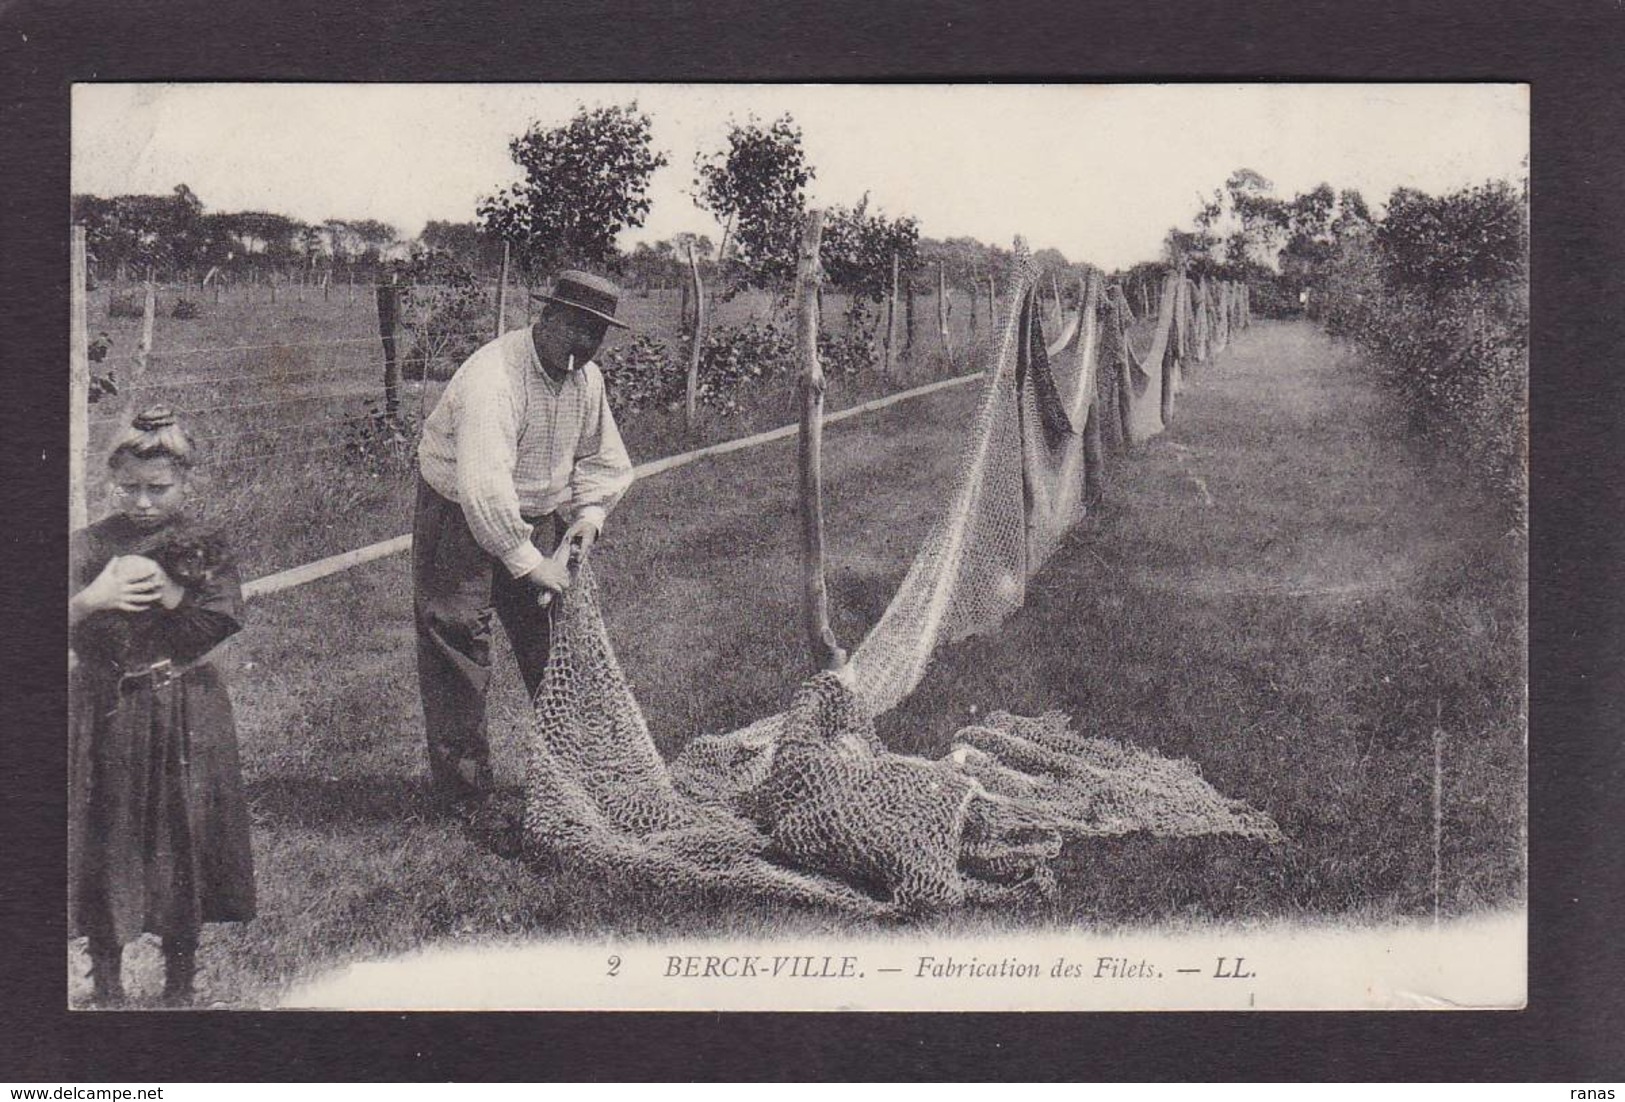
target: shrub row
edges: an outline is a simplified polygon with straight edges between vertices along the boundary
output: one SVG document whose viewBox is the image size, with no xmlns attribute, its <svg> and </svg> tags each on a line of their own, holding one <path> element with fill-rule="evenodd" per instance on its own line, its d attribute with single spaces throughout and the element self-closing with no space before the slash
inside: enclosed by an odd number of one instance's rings
<svg viewBox="0 0 1625 1102">
<path fill-rule="evenodd" d="M 1525 519 L 1527 476 L 1528 289 L 1526 206 L 1523 196 L 1506 185 L 1489 185 L 1434 198 L 1409 192 L 1384 221 L 1344 239 L 1323 272 L 1316 312 L 1334 334 L 1354 339 L 1367 349 L 1384 384 L 1401 399 L 1411 432 L 1453 455 L 1519 524 Z"/>
<path fill-rule="evenodd" d="M 757 318 L 743 324 L 716 326 L 705 334 L 696 383 L 696 399 L 707 408 L 723 413 L 736 413 L 749 394 L 766 383 L 793 375 L 797 369 L 794 336 L 789 328 Z M 688 366 L 687 337 L 675 348 L 650 335 L 637 335 L 600 355 L 600 360 L 617 413 L 654 408 L 676 408 L 686 400 Z M 828 378 L 846 378 L 875 366 L 872 339 L 860 328 L 819 334 L 820 361 Z"/>
</svg>

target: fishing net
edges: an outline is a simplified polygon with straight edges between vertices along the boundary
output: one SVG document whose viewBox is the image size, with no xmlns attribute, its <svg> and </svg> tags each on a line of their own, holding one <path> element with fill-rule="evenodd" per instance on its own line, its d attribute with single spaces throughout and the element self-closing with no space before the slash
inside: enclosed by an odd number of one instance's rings
<svg viewBox="0 0 1625 1102">
<path fill-rule="evenodd" d="M 1019 253 L 1005 315 L 985 346 L 987 376 L 948 506 L 931 529 L 892 602 L 844 669 L 804 681 L 785 711 L 733 732 L 698 736 L 670 763 L 661 758 L 610 644 L 589 565 L 556 611 L 552 653 L 537 695 L 528 749 L 526 827 L 533 844 L 608 874 L 671 887 L 701 887 L 824 904 L 862 915 L 910 914 L 1045 893 L 1055 885 L 1051 864 L 1067 840 L 1140 831 L 1167 836 L 1225 833 L 1272 841 L 1279 833 L 1267 815 L 1212 790 L 1192 764 L 1075 732 L 1061 712 L 1028 718 L 999 713 L 957 732 L 947 755 L 932 759 L 890 753 L 875 734 L 874 720 L 915 689 L 939 646 L 994 627 L 1024 602 L 1027 582 L 1087 509 L 1084 429 L 1092 408 L 1102 418 L 1101 441 L 1133 440 L 1136 426 L 1161 428 L 1162 361 L 1189 326 L 1212 325 L 1207 306 L 1178 275 L 1165 283 L 1153 347 L 1142 357 L 1129 344 L 1122 291 L 1106 294 L 1098 277 L 1088 280 L 1078 321 L 1052 355 L 1044 340 L 1032 262 Z"/>
</svg>

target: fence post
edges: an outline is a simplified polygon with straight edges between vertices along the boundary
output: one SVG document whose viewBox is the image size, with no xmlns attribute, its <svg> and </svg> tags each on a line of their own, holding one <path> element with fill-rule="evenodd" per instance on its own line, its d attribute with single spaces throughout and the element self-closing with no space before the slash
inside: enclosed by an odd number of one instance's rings
<svg viewBox="0 0 1625 1102">
<path fill-rule="evenodd" d="M 994 276 L 991 267 L 988 274 L 988 297 L 990 324 L 990 329 L 997 324 L 997 302 Z"/>
<path fill-rule="evenodd" d="M 972 266 L 970 276 L 968 341 L 974 346 L 978 326 L 977 315 L 977 309 L 979 294 L 979 275 L 976 267 Z"/>
<path fill-rule="evenodd" d="M 79 224 L 71 228 L 70 266 L 71 300 L 70 322 L 69 439 L 68 447 L 70 532 L 81 529 L 88 525 L 88 512 L 85 473 L 88 444 L 88 402 L 89 380 L 85 228 Z"/>
<path fill-rule="evenodd" d="M 945 264 L 939 260 L 937 288 L 937 308 L 939 333 L 945 357 L 951 369 L 953 353 L 948 325 L 947 286 L 945 276 Z"/>
<path fill-rule="evenodd" d="M 1085 502 L 1087 510 L 1094 511 L 1105 498 L 1107 487 L 1105 452 L 1101 432 L 1100 410 L 1101 402 L 1101 380 L 1106 377 L 1100 362 L 1102 343 L 1097 337 L 1094 348 L 1095 392 L 1090 398 L 1083 436 L 1083 446 L 1085 470 Z M 1103 284 L 1099 273 L 1092 273 L 1086 278 L 1080 276 L 1079 287 L 1080 314 L 1079 323 L 1079 348 L 1083 348 L 1083 338 L 1088 326 L 1096 324 Z"/>
<path fill-rule="evenodd" d="M 707 316 L 704 287 L 693 242 L 687 244 L 687 251 L 695 310 L 695 321 L 687 381 L 685 413 L 685 429 L 691 433 L 695 428 L 697 412 L 697 387 Z"/>
<path fill-rule="evenodd" d="M 802 395 L 799 458 L 801 481 L 800 508 L 802 525 L 803 615 L 814 667 L 820 670 L 840 670 L 846 663 L 847 654 L 838 644 L 829 623 L 827 589 L 824 576 L 823 521 L 821 494 L 821 442 L 825 381 L 818 353 L 819 310 L 818 287 L 821 275 L 819 261 L 823 211 L 809 211 L 800 242 L 796 289 L 798 304 L 798 354 Z"/>
<path fill-rule="evenodd" d="M 380 282 L 376 286 L 379 331 L 384 353 L 385 365 L 384 380 L 386 416 L 395 418 L 398 408 L 400 377 L 400 367 L 397 356 L 395 331 L 398 313 L 398 291 L 395 274 L 391 274 L 389 284 Z M 428 365 L 426 361 L 422 368 L 427 375 Z"/>
<path fill-rule="evenodd" d="M 899 269 L 899 256 L 894 250 L 892 256 L 892 275 L 888 302 L 886 339 L 883 372 L 888 376 L 892 374 L 896 364 L 898 291 Z"/>
<path fill-rule="evenodd" d="M 509 275 L 510 255 L 510 242 L 504 238 L 502 257 L 496 295 L 496 312 L 494 337 L 501 337 L 505 331 L 506 292 Z"/>
<path fill-rule="evenodd" d="M 127 417 L 135 412 L 135 395 L 146 374 L 154 339 L 154 327 L 156 308 L 155 289 L 150 281 L 145 285 L 141 334 L 136 349 L 131 376 L 127 381 L 123 392 L 125 396 L 123 406 Z"/>
<path fill-rule="evenodd" d="M 915 334 L 915 289 L 912 275 L 910 281 L 903 286 L 905 333 L 903 345 L 905 351 L 911 352 L 914 344 Z"/>
</svg>

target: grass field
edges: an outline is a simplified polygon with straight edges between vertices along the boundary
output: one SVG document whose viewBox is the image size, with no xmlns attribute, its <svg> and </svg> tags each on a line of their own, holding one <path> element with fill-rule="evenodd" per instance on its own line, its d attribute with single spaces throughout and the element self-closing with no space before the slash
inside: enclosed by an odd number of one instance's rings
<svg viewBox="0 0 1625 1102">
<path fill-rule="evenodd" d="M 1489 527 L 1466 491 L 1407 451 L 1391 410 L 1348 352 L 1303 323 L 1260 323 L 1193 379 L 1170 431 L 1116 464 L 1107 510 L 1076 531 L 1030 588 L 1029 604 L 997 633 L 948 648 L 912 697 L 880 723 L 893 749 L 936 755 L 978 712 L 1067 710 L 1080 729 L 1196 761 L 1213 786 L 1272 814 L 1288 839 L 1278 847 L 1220 839 L 1107 838 L 1065 851 L 1058 895 L 999 920 L 1039 929 L 1286 918 L 1379 920 L 1432 913 L 1434 752 L 1442 750 L 1442 913 L 1472 914 L 1523 898 L 1523 543 Z M 265 1006 L 288 984 L 344 960 L 440 944 L 599 934 L 682 936 L 853 930 L 853 922 L 826 913 L 607 883 L 473 837 L 426 802 L 406 561 L 397 556 L 255 603 L 250 627 L 220 655 L 237 704 L 262 901 L 256 922 L 205 933 L 202 1001 Z M 793 441 L 687 466 L 634 487 L 595 554 L 611 634 L 663 753 L 783 707 L 806 665 L 799 629 Z M 945 494 L 974 397 L 966 387 L 832 425 L 825 439 L 834 630 L 850 646 L 877 620 Z M 517 789 L 527 708 L 510 658 L 499 653 L 491 729 L 500 781 Z M 158 970 L 156 947 L 143 942 L 131 953 L 132 987 L 152 990 Z M 963 913 L 934 920 L 948 930 L 990 921 Z M 70 991 L 83 996 L 83 960 L 74 950 Z M 406 530 L 407 513 L 386 511 L 388 534 Z"/>
<path fill-rule="evenodd" d="M 122 424 L 119 403 L 129 395 L 138 407 L 162 399 L 185 415 L 205 447 L 205 499 L 214 518 L 234 532 L 246 575 L 255 576 L 401 534 L 411 503 L 411 439 L 392 445 L 374 442 L 355 452 L 356 422 L 383 403 L 383 360 L 372 288 L 336 285 L 326 298 L 320 289 L 282 287 L 274 304 L 267 287 L 241 285 L 222 293 L 165 287 L 157 292 L 153 354 L 136 390 L 92 406 L 88 490 L 92 518 L 109 507 L 102 463 L 109 443 Z M 701 423 L 689 433 L 681 411 L 649 410 L 619 420 L 634 462 L 642 462 L 791 422 L 797 417 L 792 382 L 780 379 L 751 396 L 736 415 L 702 411 Z M 830 411 L 953 373 L 936 334 L 935 299 L 921 299 L 913 346 L 902 356 L 894 376 L 832 380 L 825 403 Z M 88 332 L 110 337 L 113 351 L 92 372 L 113 368 L 121 386 L 130 387 L 141 319 L 108 316 L 111 299 L 132 289 L 102 286 L 88 296 Z M 656 336 L 681 353 L 678 291 L 627 292 L 621 311 L 637 332 Z M 714 306 L 714 325 L 773 317 L 780 307 L 768 294 L 752 292 Z M 962 371 L 971 337 L 969 295 L 954 293 L 950 330 Z M 407 380 L 400 397 L 409 414 L 432 409 L 441 384 Z M 529 306 L 523 287 L 511 287 L 506 312 L 510 327 L 524 324 Z M 823 326 L 842 330 L 847 300 L 833 293 L 824 297 Z M 178 296 L 199 303 L 200 317 L 182 321 L 169 316 Z M 978 303 L 979 332 L 988 331 L 986 300 Z"/>
</svg>

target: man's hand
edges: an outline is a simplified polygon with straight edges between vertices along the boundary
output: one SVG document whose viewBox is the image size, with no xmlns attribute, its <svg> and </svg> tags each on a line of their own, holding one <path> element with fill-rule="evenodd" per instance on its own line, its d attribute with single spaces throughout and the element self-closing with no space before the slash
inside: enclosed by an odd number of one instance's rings
<svg viewBox="0 0 1625 1102">
<path fill-rule="evenodd" d="M 550 603 L 554 595 L 562 594 L 568 590 L 572 580 L 568 568 L 551 557 L 544 557 L 539 564 L 521 579 L 531 586 L 536 594 L 538 601 L 544 605 Z"/>
<path fill-rule="evenodd" d="M 579 527 L 574 527 L 568 537 L 571 545 L 568 560 L 572 569 L 578 569 L 586 560 L 597 540 L 599 533 L 597 527 L 590 523 L 580 523 Z"/>
</svg>

